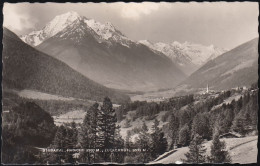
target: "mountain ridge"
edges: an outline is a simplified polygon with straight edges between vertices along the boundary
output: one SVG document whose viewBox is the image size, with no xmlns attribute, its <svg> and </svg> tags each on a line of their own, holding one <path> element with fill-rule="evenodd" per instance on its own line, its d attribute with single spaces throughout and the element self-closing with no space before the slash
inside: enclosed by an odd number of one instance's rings
<svg viewBox="0 0 260 166">
<path fill-rule="evenodd" d="M 153 43 L 147 40 L 140 40 L 138 42 L 147 46 L 153 50 L 153 51 L 162 53 L 165 55 L 175 63 L 185 74 L 189 75 L 195 71 L 209 60 L 213 59 L 227 51 L 227 50 L 213 46 L 214 45 L 206 46 L 199 44 L 187 42 L 181 43 L 175 41 L 171 43 L 167 43 L 159 42 Z"/>
<path fill-rule="evenodd" d="M 128 38 L 115 28 L 112 23 L 108 22 L 103 24 L 93 19 L 89 19 L 84 16 L 80 16 L 77 12 L 71 11 L 64 14 L 58 15 L 53 19 L 42 29 L 38 31 L 34 31 L 26 35 L 22 35 L 21 38 L 23 41 L 35 47 L 39 46 L 43 42 L 48 39 L 54 36 L 58 33 L 64 30 L 64 29 L 75 21 L 79 20 L 83 20 L 86 25 L 90 30 L 94 32 L 93 35 L 100 43 L 106 43 L 111 46 L 114 43 L 119 43 L 124 46 L 129 48 L 133 45 L 141 44 L 145 45 L 155 53 L 161 56 L 167 56 L 172 62 L 175 65 L 183 72 L 187 75 L 189 75 L 204 64 L 209 60 L 214 58 L 228 50 L 218 48 L 213 46 L 205 46 L 193 43 L 188 42 L 182 43 L 175 41 L 171 43 L 161 43 L 163 42 L 152 43 L 146 40 L 134 41 Z"/>
<path fill-rule="evenodd" d="M 179 85 L 187 85 L 194 88 L 202 88 L 209 84 L 212 89 L 219 90 L 234 88 L 238 86 L 249 86 L 254 83 L 258 81 L 258 42 L 259 38 L 257 37 L 244 43 L 221 55 L 209 61 L 181 83 Z"/>
</svg>

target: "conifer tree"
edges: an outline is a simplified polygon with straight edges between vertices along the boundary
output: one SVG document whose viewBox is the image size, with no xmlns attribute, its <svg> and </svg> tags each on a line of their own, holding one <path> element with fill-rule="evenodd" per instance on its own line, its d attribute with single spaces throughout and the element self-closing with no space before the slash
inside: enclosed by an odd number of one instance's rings
<svg viewBox="0 0 260 166">
<path fill-rule="evenodd" d="M 171 138 L 172 141 L 171 146 L 170 148 L 172 149 L 174 145 L 174 143 L 175 145 L 178 139 L 178 135 L 179 123 L 178 117 L 173 114 L 172 113 L 171 118 L 169 124 L 169 130 L 170 134 L 169 134 Z"/>
<path fill-rule="evenodd" d="M 135 162 L 132 160 L 136 160 L 133 158 L 137 156 L 133 153 L 131 153 L 131 151 L 134 147 L 134 144 L 131 139 L 132 137 L 130 130 L 128 130 L 127 133 L 125 141 L 124 148 L 127 149 L 127 150 L 124 160 L 125 163 L 131 162 L 131 163 Z"/>
<path fill-rule="evenodd" d="M 113 106 L 111 100 L 107 97 L 106 97 L 103 102 L 101 109 L 98 114 L 98 119 L 97 123 L 98 127 L 98 131 L 97 144 L 98 148 L 103 149 L 108 149 L 113 148 L 114 144 L 114 140 L 116 125 L 117 120 L 116 117 L 115 111 L 113 108 Z M 108 152 L 102 154 L 102 158 L 106 161 L 110 161 L 109 160 L 110 153 L 106 153 Z"/>
<path fill-rule="evenodd" d="M 152 140 L 151 145 L 151 157 L 154 159 L 158 157 L 158 156 L 162 154 L 167 150 L 168 144 L 166 138 L 164 137 L 164 133 L 162 131 L 159 127 L 159 122 L 156 118 L 154 121 L 154 123 L 152 127 L 152 132 L 151 136 Z"/>
<path fill-rule="evenodd" d="M 91 106 L 87 112 L 83 121 L 79 135 L 79 143 L 81 148 L 85 150 L 88 149 L 95 149 L 97 145 L 97 128 L 98 130 L 97 121 L 97 116 L 99 111 L 98 109 L 99 105 L 96 103 Z M 95 162 L 95 152 L 93 155 L 93 159 L 91 159 L 91 155 L 90 152 L 87 152 L 83 151 L 82 153 L 81 151 L 80 157 L 83 163 L 84 162 L 88 162 L 86 163 Z"/>
<path fill-rule="evenodd" d="M 246 131 L 249 131 L 250 129 L 251 123 L 252 121 L 250 116 L 248 112 L 246 112 L 244 116 L 244 127 Z"/>
<path fill-rule="evenodd" d="M 137 145 L 142 151 L 140 154 L 140 157 L 142 161 L 140 162 L 145 163 L 146 163 L 151 160 L 150 145 L 151 147 L 151 137 L 149 133 L 148 132 L 148 128 L 144 121 L 143 124 L 141 128 L 141 131 L 138 138 L 137 139 L 136 143 Z"/>
<path fill-rule="evenodd" d="M 131 127 L 130 120 L 131 119 L 126 118 L 126 123 L 125 121 L 124 127 L 127 128 Z"/>
<path fill-rule="evenodd" d="M 77 147 L 78 139 L 78 132 L 77 125 L 74 121 L 71 123 L 72 137 L 71 138 L 72 142 L 70 143 L 72 143 L 72 147 L 75 148 Z"/>
<path fill-rule="evenodd" d="M 167 150 L 168 144 L 167 140 L 164 136 L 164 134 L 162 131 L 159 135 L 158 146 L 157 152 L 159 156 L 160 155 L 166 152 Z"/>
<path fill-rule="evenodd" d="M 74 152 L 70 150 L 76 148 L 76 146 L 77 140 L 75 140 L 76 132 L 74 126 L 75 128 L 75 124 L 73 123 L 70 124 L 67 124 L 66 129 L 66 135 L 63 139 L 65 140 L 65 149 L 70 151 L 65 152 L 65 162 L 68 163 L 73 163 L 75 162 L 73 156 L 73 154 Z M 72 128 L 73 126 L 74 130 Z"/>
<path fill-rule="evenodd" d="M 204 139 L 205 139 L 209 140 L 211 136 L 211 132 L 209 120 L 206 114 L 204 113 L 198 113 L 194 118 L 193 120 L 191 133 L 192 135 L 192 137 L 197 134 L 199 134 Z"/>
<path fill-rule="evenodd" d="M 231 129 L 236 132 L 242 134 L 240 135 L 245 135 L 246 133 L 245 125 L 245 121 L 243 117 L 241 116 L 243 115 L 237 115 L 234 120 L 232 125 Z"/>
<path fill-rule="evenodd" d="M 187 158 L 182 160 L 186 163 L 202 163 L 206 162 L 206 158 L 205 154 L 206 150 L 204 146 L 202 144 L 203 140 L 201 136 L 197 134 L 196 134 L 191 142 L 189 146 L 189 152 L 186 153 L 185 156 Z"/>
<path fill-rule="evenodd" d="M 98 107 L 99 107 L 98 103 L 95 103 L 89 110 L 87 116 L 89 116 L 89 128 L 88 132 L 89 142 L 90 145 L 89 146 L 90 149 L 96 149 L 97 145 L 97 138 L 98 128 L 97 124 L 98 120 L 98 114 L 99 110 Z M 92 157 L 91 162 L 96 162 L 96 153 L 94 152 Z"/>
<path fill-rule="evenodd" d="M 62 124 L 58 129 L 55 135 L 55 136 L 52 147 L 56 149 L 58 149 L 64 151 L 66 150 L 66 139 L 63 138 L 66 138 L 67 132 L 66 134 L 66 129 Z M 54 163 L 55 162 L 61 163 L 62 160 L 65 160 L 65 153 L 59 151 L 59 152 L 53 154 L 55 155 L 51 156 Z"/>
<path fill-rule="evenodd" d="M 179 121 L 180 123 L 180 127 L 182 127 L 186 124 L 189 124 L 191 120 L 189 115 L 186 110 L 185 111 L 181 113 Z"/>
<path fill-rule="evenodd" d="M 151 145 L 151 155 L 153 159 L 154 157 L 154 159 L 158 156 L 159 152 L 160 145 L 159 142 L 159 138 L 161 131 L 158 126 L 159 126 L 159 122 L 156 118 L 152 127 L 153 134 L 152 132 L 151 136 L 152 140 Z"/>
<path fill-rule="evenodd" d="M 217 132 L 216 132 L 213 137 L 213 139 L 211 147 L 211 154 L 209 158 L 209 161 L 213 163 L 229 163 L 231 162 L 231 158 L 229 154 L 225 149 L 226 146 L 224 141 L 220 141 L 219 137 L 219 133 Z"/>
<path fill-rule="evenodd" d="M 116 126 L 115 135 L 114 148 L 117 149 L 123 149 L 124 147 L 124 140 L 120 134 L 120 126 L 118 126 L 120 125 Z M 121 163 L 125 160 L 124 159 L 125 154 L 121 152 L 115 152 L 113 156 L 110 157 L 114 157 L 112 159 L 113 162 Z"/>
<path fill-rule="evenodd" d="M 188 124 L 187 124 L 185 125 L 180 129 L 178 139 L 178 144 L 183 145 L 181 146 L 185 146 L 189 145 L 190 141 L 190 134 L 191 136 L 190 131 Z"/>
<path fill-rule="evenodd" d="M 126 138 L 125 143 L 125 147 L 126 149 L 130 149 L 131 148 L 133 143 L 132 144 L 131 138 L 131 134 L 129 130 L 128 129 Z"/>
<path fill-rule="evenodd" d="M 143 121 L 142 127 L 141 128 L 143 133 L 148 132 L 148 128 L 145 122 Z"/>
</svg>

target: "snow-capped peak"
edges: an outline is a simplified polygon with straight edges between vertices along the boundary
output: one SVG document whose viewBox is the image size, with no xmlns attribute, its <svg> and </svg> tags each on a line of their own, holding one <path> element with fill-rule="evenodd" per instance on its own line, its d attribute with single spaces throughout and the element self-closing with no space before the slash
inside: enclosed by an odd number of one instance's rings
<svg viewBox="0 0 260 166">
<path fill-rule="evenodd" d="M 21 36 L 21 39 L 25 42 L 33 46 L 36 46 L 40 44 L 45 40 L 55 35 L 59 32 L 61 31 L 69 25 L 73 23 L 74 21 L 82 19 L 80 15 L 77 13 L 73 11 L 71 11 L 57 16 L 48 23 L 43 29 L 38 31 L 34 31 L 26 35 Z"/>
<path fill-rule="evenodd" d="M 77 34 L 82 37 L 85 36 L 82 34 L 84 30 L 91 31 L 91 32 L 99 42 L 105 42 L 111 44 L 114 42 L 119 43 L 125 46 L 129 47 L 129 45 L 134 41 L 132 41 L 126 37 L 111 24 L 113 23 L 107 22 L 103 24 L 93 19 L 89 19 L 83 16 L 80 16 L 77 12 L 71 11 L 68 12 L 55 17 L 48 23 L 46 25 L 43 29 L 36 31 L 31 32 L 30 34 L 21 36 L 21 39 L 25 42 L 33 46 L 36 46 L 40 44 L 49 38 L 54 36 L 60 32 L 66 34 L 60 34 L 59 37 L 63 37 L 70 33 L 64 32 L 68 29 L 76 31 L 74 32 L 69 32 L 75 34 L 78 32 L 81 33 L 81 34 Z M 76 30 L 75 28 L 80 26 L 81 30 Z M 69 27 L 71 28 L 66 28 Z"/>
<path fill-rule="evenodd" d="M 47 35 L 48 33 L 48 37 L 49 37 L 53 36 L 62 30 L 73 22 L 78 19 L 80 19 L 80 16 L 78 15 L 79 14 L 73 11 L 69 11 L 71 12 L 68 12 L 64 14 L 56 16 L 53 20 L 46 25 L 43 30 Z"/>
</svg>

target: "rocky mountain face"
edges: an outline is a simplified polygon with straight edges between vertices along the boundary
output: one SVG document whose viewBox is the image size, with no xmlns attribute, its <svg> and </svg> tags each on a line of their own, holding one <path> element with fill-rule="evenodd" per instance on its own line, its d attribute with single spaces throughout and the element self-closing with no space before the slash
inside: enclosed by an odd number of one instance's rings
<svg viewBox="0 0 260 166">
<path fill-rule="evenodd" d="M 20 38 L 25 42 L 30 45 L 34 46 L 38 46 L 39 45 L 46 40 L 54 36 L 58 33 L 64 30 L 69 27 L 72 28 L 75 26 L 73 30 L 76 31 L 73 33 L 78 33 L 78 35 L 82 35 L 82 29 L 87 29 L 92 32 L 92 36 L 93 34 L 99 42 L 106 41 L 111 40 L 109 41 L 120 42 L 126 45 L 131 41 L 127 38 L 119 31 L 115 29 L 113 25 L 109 22 L 102 24 L 92 19 L 88 19 L 85 17 L 81 16 L 77 13 L 73 11 L 70 11 L 70 12 L 60 15 L 57 16 L 43 27 L 41 30 L 35 31 L 32 32 L 26 35 L 22 35 Z M 77 29 L 79 24 L 80 24 L 83 23 L 81 29 Z"/>
<path fill-rule="evenodd" d="M 42 29 L 38 31 L 35 31 L 27 35 L 21 36 L 22 40 L 39 50 L 52 56 L 64 62 L 74 69 L 91 79 L 101 84 L 111 88 L 135 91 L 147 91 L 173 87 L 182 81 L 186 76 L 175 64 L 170 61 L 168 57 L 163 54 L 159 54 L 144 45 L 129 39 L 118 30 L 110 23 L 103 24 L 92 19 L 81 16 L 74 12 L 69 12 L 64 14 L 57 16 Z"/>
<path fill-rule="evenodd" d="M 3 84 L 4 90 L 11 89 L 19 90 L 23 90 L 27 89 L 39 92 L 42 92 L 54 95 L 66 97 L 72 97 L 82 99 L 87 99 L 99 101 L 102 101 L 104 97 L 109 96 L 113 102 L 118 103 L 129 101 L 129 97 L 118 91 L 110 89 L 99 84 L 89 79 L 78 72 L 74 70 L 64 63 L 46 54 L 39 51 L 23 42 L 19 37 L 9 30 L 4 27 L 3 36 L 3 52 L 2 56 L 3 64 Z"/>
<path fill-rule="evenodd" d="M 256 38 L 243 44 L 209 61 L 190 76 L 186 80 L 181 83 L 181 85 L 187 85 L 196 89 L 199 88 L 205 88 L 208 83 L 211 89 L 220 90 L 234 88 L 238 86 L 245 86 L 249 87 L 253 83 L 257 82 L 258 78 L 258 44 L 259 38 Z"/>
<path fill-rule="evenodd" d="M 147 40 L 142 40 L 138 42 L 141 43 L 147 46 L 153 50 L 154 52 L 158 52 L 162 53 L 171 59 L 182 71 L 188 75 L 189 75 L 195 71 L 204 64 L 210 60 L 213 59 L 227 51 L 227 50 L 219 48 L 216 47 L 212 45 L 208 46 L 204 46 L 204 45 L 186 42 L 184 43 L 180 43 L 176 41 L 175 41 L 171 43 L 162 43 L 164 42 L 153 43 Z"/>
</svg>

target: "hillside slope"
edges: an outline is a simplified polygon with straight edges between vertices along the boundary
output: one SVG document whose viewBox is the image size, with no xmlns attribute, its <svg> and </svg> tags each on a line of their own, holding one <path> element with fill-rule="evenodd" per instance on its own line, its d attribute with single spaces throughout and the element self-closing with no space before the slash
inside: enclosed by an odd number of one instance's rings
<svg viewBox="0 0 260 166">
<path fill-rule="evenodd" d="M 249 136 L 251 137 L 237 138 L 225 138 L 220 140 L 226 142 L 226 147 L 230 154 L 232 161 L 232 163 L 238 163 L 242 164 L 251 163 L 256 163 L 257 161 L 257 143 L 258 137 L 256 136 Z M 186 159 L 184 154 L 188 152 L 190 148 L 186 147 L 181 147 L 183 148 L 179 148 L 174 152 L 170 155 L 157 161 L 149 163 L 152 164 L 167 164 L 172 163 L 181 162 L 182 159 Z M 212 141 L 204 142 L 204 145 L 207 149 L 206 155 L 210 155 L 210 146 Z"/>
<path fill-rule="evenodd" d="M 60 95 L 66 97 L 72 97 L 86 99 L 90 99 L 100 101 L 102 101 L 105 96 L 109 96 L 114 102 L 119 102 L 128 101 L 129 97 L 116 91 L 107 88 L 85 77 L 81 74 L 72 69 L 64 63 L 46 54 L 42 53 L 37 50 L 26 44 L 17 36 L 12 32 L 5 28 L 4 27 L 3 36 L 3 89 L 19 89 L 17 90 L 29 89 L 47 93 L 56 95 Z"/>
<path fill-rule="evenodd" d="M 211 89 L 219 90 L 233 88 L 239 86 L 250 86 L 252 83 L 257 82 L 258 78 L 258 38 L 256 38 L 247 42 L 235 48 L 208 62 L 190 76 L 184 81 L 180 85 L 187 85 L 194 88 L 201 88 L 206 87 L 208 83 Z"/>
</svg>

